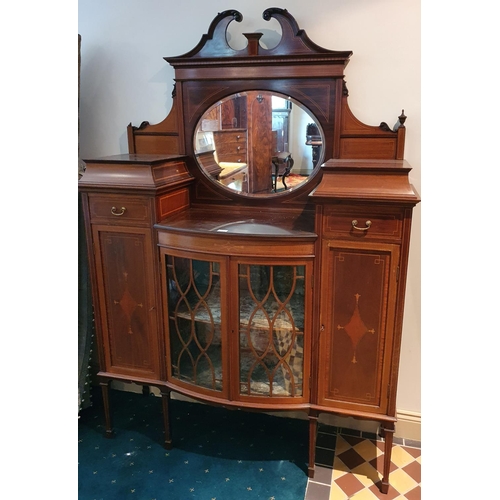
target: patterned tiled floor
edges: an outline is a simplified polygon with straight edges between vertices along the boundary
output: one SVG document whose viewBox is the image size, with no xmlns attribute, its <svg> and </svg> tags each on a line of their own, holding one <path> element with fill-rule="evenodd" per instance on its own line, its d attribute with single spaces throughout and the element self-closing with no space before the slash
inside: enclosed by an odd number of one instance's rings
<svg viewBox="0 0 500 500">
<path fill-rule="evenodd" d="M 373 500 L 377 499 L 394 500 L 421 500 L 421 454 L 420 443 L 395 438 L 391 458 L 390 488 L 387 494 L 382 494 L 379 488 L 383 467 L 384 445 L 375 435 L 324 426 L 318 429 L 315 478 L 308 480 L 305 500 Z"/>
</svg>

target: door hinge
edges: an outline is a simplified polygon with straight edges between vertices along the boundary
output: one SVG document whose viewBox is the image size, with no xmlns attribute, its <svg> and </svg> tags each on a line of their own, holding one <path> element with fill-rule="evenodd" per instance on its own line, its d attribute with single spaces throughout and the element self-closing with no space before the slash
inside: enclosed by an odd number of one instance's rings
<svg viewBox="0 0 500 500">
<path fill-rule="evenodd" d="M 390 384 L 388 384 L 387 389 L 387 398 L 389 398 L 390 394 L 390 388 L 391 388 Z"/>
<path fill-rule="evenodd" d="M 400 271 L 400 267 L 398 265 L 396 272 L 396 282 L 400 281 L 399 280 Z"/>
<path fill-rule="evenodd" d="M 314 276 L 312 273 L 311 278 L 311 288 L 314 288 Z"/>
</svg>

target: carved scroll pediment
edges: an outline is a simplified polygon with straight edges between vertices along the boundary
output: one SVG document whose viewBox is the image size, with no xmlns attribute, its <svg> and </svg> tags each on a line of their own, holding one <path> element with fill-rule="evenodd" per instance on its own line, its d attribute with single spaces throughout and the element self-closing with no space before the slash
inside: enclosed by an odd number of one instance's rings
<svg viewBox="0 0 500 500">
<path fill-rule="evenodd" d="M 324 48 L 312 42 L 304 30 L 300 29 L 296 21 L 286 9 L 276 8 L 269 8 L 263 12 L 263 19 L 267 21 L 273 18 L 277 20 L 281 27 L 282 33 L 281 40 L 274 48 L 268 49 L 261 46 L 259 42 L 262 33 L 242 34 L 249 40 L 246 48 L 239 50 L 234 49 L 227 43 L 227 28 L 232 21 L 241 22 L 244 18 L 238 10 L 226 10 L 216 16 L 210 25 L 207 34 L 203 35 L 199 43 L 192 50 L 181 56 L 165 58 L 173 66 L 185 64 L 189 61 L 199 60 L 207 58 L 216 58 L 222 61 L 227 58 L 242 57 L 265 57 L 311 55 L 316 55 L 335 59 L 340 63 L 345 65 L 352 54 L 352 51 L 335 51 Z"/>
</svg>

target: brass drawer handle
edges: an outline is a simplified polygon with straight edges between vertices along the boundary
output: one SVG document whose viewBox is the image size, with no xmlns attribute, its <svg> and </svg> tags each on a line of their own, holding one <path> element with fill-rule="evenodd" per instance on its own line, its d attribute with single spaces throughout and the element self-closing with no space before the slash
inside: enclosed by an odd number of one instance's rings
<svg viewBox="0 0 500 500">
<path fill-rule="evenodd" d="M 121 216 L 125 213 L 126 209 L 125 207 L 121 207 L 121 211 L 120 212 L 116 212 L 116 207 L 113 206 L 111 209 L 111 213 L 115 216 Z"/>
<path fill-rule="evenodd" d="M 364 228 L 357 227 L 358 222 L 357 220 L 353 220 L 352 223 L 352 227 L 357 230 L 362 231 L 366 231 L 370 228 L 372 223 L 370 220 L 366 221 L 366 227 Z"/>
</svg>

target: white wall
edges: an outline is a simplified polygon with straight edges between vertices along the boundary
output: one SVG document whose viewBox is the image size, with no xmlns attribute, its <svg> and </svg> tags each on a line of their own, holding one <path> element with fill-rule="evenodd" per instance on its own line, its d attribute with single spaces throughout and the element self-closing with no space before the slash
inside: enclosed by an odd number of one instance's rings
<svg viewBox="0 0 500 500">
<path fill-rule="evenodd" d="M 159 0 L 79 0 L 78 31 L 82 37 L 80 120 L 80 154 L 83 159 L 127 152 L 126 127 L 130 122 L 138 126 L 144 119 L 153 124 L 163 120 L 170 110 L 174 72 L 162 57 L 181 55 L 192 49 L 206 32 L 212 19 L 222 10 L 235 9 L 243 14 L 243 23 L 231 23 L 232 29 L 240 32 L 263 31 L 267 39 L 274 40 L 279 24 L 262 20 L 262 12 L 269 7 L 286 8 L 315 43 L 329 49 L 354 51 L 345 72 L 350 107 L 357 118 L 368 125 L 377 125 L 384 120 L 392 127 L 403 108 L 407 116 L 405 157 L 413 167 L 410 178 L 420 194 L 421 133 L 420 68 L 420 0 L 290 0 L 285 3 L 273 3 L 268 0 L 197 1 L 167 2 Z M 402 346 L 399 389 L 397 403 L 398 411 L 419 415 L 421 410 L 420 389 L 420 242 L 420 204 L 414 211 Z"/>
</svg>

